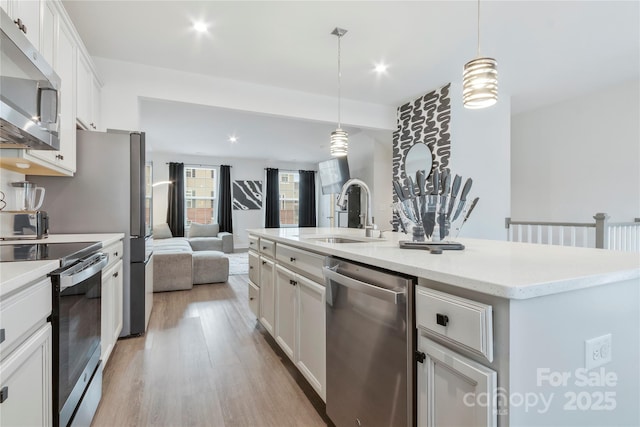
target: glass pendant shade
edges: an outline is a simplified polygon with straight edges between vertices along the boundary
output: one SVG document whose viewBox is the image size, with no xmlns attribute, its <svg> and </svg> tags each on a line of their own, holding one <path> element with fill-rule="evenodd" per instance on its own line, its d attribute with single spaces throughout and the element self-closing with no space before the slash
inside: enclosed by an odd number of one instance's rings
<svg viewBox="0 0 640 427">
<path fill-rule="evenodd" d="M 497 102 L 498 94 L 498 81 L 497 62 L 494 58 L 481 57 L 470 61 L 464 65 L 463 78 L 463 101 L 465 108 L 474 109 L 484 108 L 493 105 Z"/>
<path fill-rule="evenodd" d="M 330 139 L 330 152 L 331 156 L 336 157 L 342 157 L 347 155 L 348 151 L 348 133 L 340 128 L 337 128 L 335 131 L 331 132 Z"/>
</svg>

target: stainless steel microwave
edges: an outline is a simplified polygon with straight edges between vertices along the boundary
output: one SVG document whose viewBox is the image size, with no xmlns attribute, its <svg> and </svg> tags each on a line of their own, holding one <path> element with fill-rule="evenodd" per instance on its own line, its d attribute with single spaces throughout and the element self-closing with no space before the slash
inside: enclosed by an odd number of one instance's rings
<svg viewBox="0 0 640 427">
<path fill-rule="evenodd" d="M 28 148 L 42 150 L 59 150 L 59 106 L 61 81 L 52 68 L 16 25 L 4 10 L 0 10 L 0 148 Z"/>
</svg>

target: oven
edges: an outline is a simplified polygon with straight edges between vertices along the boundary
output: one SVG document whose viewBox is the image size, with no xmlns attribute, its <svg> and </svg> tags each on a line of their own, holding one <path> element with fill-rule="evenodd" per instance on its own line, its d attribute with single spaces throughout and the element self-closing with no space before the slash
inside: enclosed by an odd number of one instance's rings
<svg viewBox="0 0 640 427">
<path fill-rule="evenodd" d="M 21 241 L 19 242 L 1 242 L 0 247 L 0 263 L 51 260 L 59 261 L 60 268 L 50 273 L 52 285 L 52 313 L 49 319 L 52 325 L 52 398 L 53 427 L 84 426 L 90 425 L 101 397 L 102 381 L 102 368 L 100 360 L 101 348 L 101 317 L 102 271 L 108 262 L 108 255 L 101 252 L 102 242 L 65 242 L 51 243 Z"/>
<path fill-rule="evenodd" d="M 100 401 L 102 384 L 102 368 L 100 360 L 101 346 L 101 293 L 102 289 L 101 272 L 108 262 L 108 255 L 100 252 L 96 252 L 83 257 L 70 265 L 64 266 L 51 273 L 53 292 L 53 303 L 51 320 L 53 331 L 53 398 L 54 426 L 66 427 L 70 425 L 89 425 Z"/>
</svg>

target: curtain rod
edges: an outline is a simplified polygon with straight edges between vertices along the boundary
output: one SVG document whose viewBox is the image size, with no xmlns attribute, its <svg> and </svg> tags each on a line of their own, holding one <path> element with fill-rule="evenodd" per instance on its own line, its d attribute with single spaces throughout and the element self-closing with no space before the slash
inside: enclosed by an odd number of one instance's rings
<svg viewBox="0 0 640 427">
<path fill-rule="evenodd" d="M 185 167 L 188 166 L 207 167 L 219 167 L 223 165 L 200 164 L 184 163 Z M 166 166 L 167 165 L 171 163 L 177 163 L 175 162 L 165 162 Z M 234 166 L 230 165 L 226 165 L 232 168 Z"/>
</svg>

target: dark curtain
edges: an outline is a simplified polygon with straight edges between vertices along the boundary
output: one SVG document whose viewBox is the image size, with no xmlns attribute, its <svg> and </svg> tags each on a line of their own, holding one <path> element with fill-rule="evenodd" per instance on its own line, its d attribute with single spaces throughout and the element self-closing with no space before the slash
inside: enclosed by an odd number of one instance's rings
<svg viewBox="0 0 640 427">
<path fill-rule="evenodd" d="M 218 212 L 219 232 L 233 232 L 232 217 L 232 204 L 231 189 L 230 170 L 231 166 L 225 165 L 221 165 L 220 168 L 219 193 Z"/>
<path fill-rule="evenodd" d="M 266 193 L 265 208 L 265 228 L 279 228 L 280 226 L 279 188 L 279 169 L 267 168 L 266 173 Z"/>
<path fill-rule="evenodd" d="M 316 201 L 315 178 L 315 171 L 311 171 L 299 170 L 299 227 L 316 227 Z"/>
<path fill-rule="evenodd" d="M 167 222 L 174 237 L 184 237 L 185 213 L 185 201 L 184 197 L 185 193 L 184 184 L 184 163 L 169 163 L 169 178 L 171 182 L 168 188 L 168 199 Z"/>
</svg>

